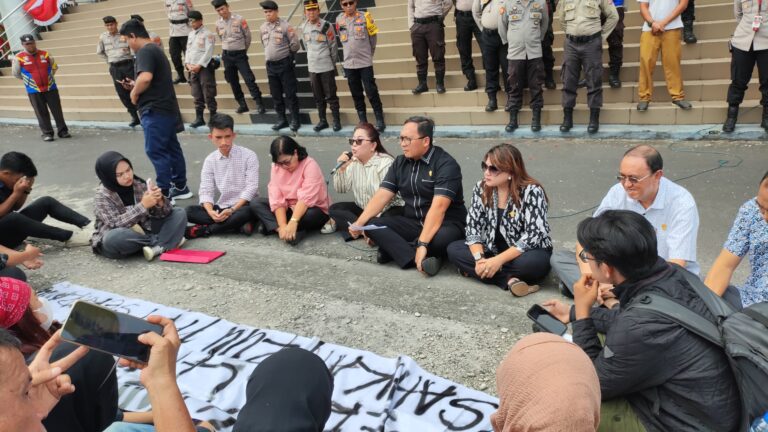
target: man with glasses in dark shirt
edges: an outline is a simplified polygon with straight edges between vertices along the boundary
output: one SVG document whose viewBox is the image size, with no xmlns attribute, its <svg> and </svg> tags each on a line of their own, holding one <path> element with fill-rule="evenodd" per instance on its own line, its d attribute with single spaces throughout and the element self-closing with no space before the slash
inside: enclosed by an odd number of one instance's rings
<svg viewBox="0 0 768 432">
<path fill-rule="evenodd" d="M 463 200 L 461 169 L 456 160 L 441 148 L 433 145 L 434 120 L 426 117 L 416 116 L 405 120 L 399 139 L 403 154 L 395 159 L 381 185 L 353 226 L 348 229 L 352 238 L 357 238 L 364 232 L 357 229 L 368 224 L 386 228 L 366 231 L 365 235 L 379 247 L 377 262 L 382 264 L 393 260 L 403 269 L 415 265 L 419 271 L 433 277 L 440 269 L 448 244 L 463 237 L 467 212 Z M 376 217 L 398 192 L 405 202 L 403 216 Z"/>
</svg>

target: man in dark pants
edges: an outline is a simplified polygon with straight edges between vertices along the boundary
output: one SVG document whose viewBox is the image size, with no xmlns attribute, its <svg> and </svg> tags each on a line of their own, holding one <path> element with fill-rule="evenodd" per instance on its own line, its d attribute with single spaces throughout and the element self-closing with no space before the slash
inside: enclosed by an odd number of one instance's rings
<svg viewBox="0 0 768 432">
<path fill-rule="evenodd" d="M 416 116 L 407 119 L 401 131 L 400 142 L 403 154 L 396 158 L 380 186 L 354 225 L 361 226 L 368 224 L 387 227 L 382 229 L 363 232 L 379 247 L 377 262 L 384 263 L 393 260 L 403 269 L 413 266 L 428 276 L 434 276 L 440 268 L 449 243 L 463 238 L 467 212 L 464 206 L 461 169 L 456 160 L 441 148 L 433 145 L 434 122 L 431 118 Z M 405 203 L 403 216 L 390 216 L 376 217 L 399 191 Z M 350 228 L 349 233 L 354 239 L 364 233 Z"/>
<path fill-rule="evenodd" d="M 118 33 L 118 25 L 116 19 L 112 16 L 106 16 L 103 19 L 107 31 L 101 34 L 97 47 L 97 55 L 106 60 L 109 65 L 109 71 L 117 94 L 123 104 L 131 116 L 132 120 L 129 124 L 129 127 L 134 127 L 140 124 L 140 122 L 136 108 L 130 101 L 130 91 L 122 85 L 126 77 L 134 80 L 134 61 L 133 56 L 128 45 Z"/>
<path fill-rule="evenodd" d="M 620 88 L 622 85 L 619 74 L 623 63 L 623 55 L 624 19 L 625 13 L 624 0 L 613 0 L 613 3 L 616 8 L 618 15 L 618 21 L 615 28 L 607 38 L 609 57 L 609 74 L 608 81 L 611 88 Z M 602 24 L 605 24 L 606 17 L 602 15 L 601 20 Z"/>
<path fill-rule="evenodd" d="M 211 120 L 216 113 L 218 105 L 216 99 L 217 93 L 215 73 L 211 63 L 215 44 L 215 35 L 203 25 L 203 16 L 201 12 L 193 10 L 189 12 L 190 23 L 193 29 L 188 36 L 188 44 L 185 56 L 185 67 L 189 74 L 189 82 L 195 106 L 196 118 L 189 126 L 195 128 L 205 125 L 203 114 L 207 103 Z"/>
<path fill-rule="evenodd" d="M 42 222 L 46 217 L 50 216 L 58 220 L 82 228 L 91 223 L 89 219 L 62 204 L 50 197 L 41 197 L 22 209 L 33 187 L 38 173 L 33 161 L 26 155 L 18 152 L 9 152 L 0 157 L 0 245 L 14 249 L 20 246 L 27 237 L 34 237 L 69 242 L 74 235 L 73 231 L 47 225 Z"/>
<path fill-rule="evenodd" d="M 464 88 L 464 91 L 472 91 L 477 89 L 475 70 L 472 57 L 472 35 L 479 44 L 481 43 L 481 33 L 473 17 L 472 9 L 474 0 L 454 0 L 456 29 L 456 44 L 459 52 L 462 72 L 467 79 L 467 83 Z"/>
<path fill-rule="evenodd" d="M 25 34 L 20 37 L 24 49 L 13 58 L 12 67 L 12 75 L 23 81 L 31 104 L 36 115 L 42 134 L 43 141 L 53 141 L 54 132 L 50 119 L 50 113 L 55 118 L 59 138 L 71 138 L 62 112 L 61 103 L 54 77 L 58 67 L 54 59 L 45 51 L 37 49 L 34 37 L 30 34 Z"/>
<path fill-rule="evenodd" d="M 300 126 L 300 114 L 297 93 L 297 81 L 295 73 L 295 65 L 294 56 L 300 47 L 298 37 L 294 28 L 286 20 L 279 17 L 278 12 L 278 6 L 273 0 L 265 0 L 260 3 L 266 18 L 260 29 L 261 39 L 264 46 L 267 72 L 271 95 L 274 102 L 275 111 L 278 117 L 278 122 L 271 128 L 276 131 L 289 126 L 286 116 L 286 104 L 290 109 L 292 118 L 290 124 L 291 131 L 297 131 Z"/>
<path fill-rule="evenodd" d="M 318 132 L 329 127 L 325 108 L 330 105 L 334 132 L 341 129 L 339 106 L 339 101 L 335 79 L 336 75 L 336 69 L 335 64 L 338 58 L 338 49 L 334 27 L 331 23 L 320 18 L 319 3 L 315 0 L 304 0 L 306 20 L 300 28 L 307 56 L 307 60 L 311 86 L 315 103 L 318 110 L 319 123 L 312 129 Z"/>
<path fill-rule="evenodd" d="M 485 112 L 494 112 L 498 107 L 497 94 L 501 87 L 499 81 L 499 70 L 501 70 L 505 93 L 508 93 L 508 63 L 507 58 L 508 46 L 502 42 L 498 29 L 498 16 L 504 0 L 475 0 L 473 4 L 473 13 L 474 19 L 481 32 L 482 36 L 480 40 L 486 77 L 485 88 L 488 98 L 488 102 L 485 108 Z"/>
<path fill-rule="evenodd" d="M 189 24 L 188 12 L 193 9 L 191 0 L 165 0 L 165 4 L 168 18 L 170 23 L 169 36 L 169 53 L 173 64 L 178 76 L 173 82 L 173 84 L 185 83 L 187 82 L 184 71 L 183 53 L 186 53 L 187 41 L 187 37 L 192 30 Z"/>
<path fill-rule="evenodd" d="M 553 23 L 554 25 L 554 14 L 557 4 L 556 0 L 546 0 L 548 12 L 548 23 L 542 44 L 542 57 L 544 65 L 545 75 L 544 87 L 551 90 L 557 88 L 554 79 L 553 71 L 555 59 L 552 47 L 554 40 Z"/>
<path fill-rule="evenodd" d="M 432 58 L 435 70 L 436 84 L 436 89 L 439 94 L 445 93 L 445 44 L 444 19 L 452 6 L 452 0 L 433 1 L 429 0 L 408 0 L 408 24 L 411 36 L 413 55 L 416 60 L 418 84 L 412 91 L 413 94 L 419 94 L 428 91 L 427 81 L 429 53 Z"/>
<path fill-rule="evenodd" d="M 239 15 L 231 13 L 226 0 L 213 0 L 211 3 L 219 16 L 216 25 L 217 33 L 221 39 L 222 45 L 222 58 L 225 80 L 229 83 L 238 106 L 236 112 L 240 114 L 249 111 L 244 95 L 239 83 L 238 72 L 242 77 L 256 106 L 257 113 L 262 115 L 266 112 L 262 98 L 262 94 L 258 86 L 249 62 L 247 52 L 252 40 L 251 32 L 246 20 Z"/>
<path fill-rule="evenodd" d="M 682 12 L 681 17 L 683 24 L 683 41 L 687 44 L 693 44 L 697 43 L 697 38 L 693 31 L 693 24 L 695 20 L 695 0 L 689 0 L 685 10 Z"/>
</svg>

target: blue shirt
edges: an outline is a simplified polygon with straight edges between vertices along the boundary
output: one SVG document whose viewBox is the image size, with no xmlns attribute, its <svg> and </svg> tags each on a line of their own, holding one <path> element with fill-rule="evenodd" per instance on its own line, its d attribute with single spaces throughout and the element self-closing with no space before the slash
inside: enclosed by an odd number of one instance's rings
<svg viewBox="0 0 768 432">
<path fill-rule="evenodd" d="M 768 224 L 761 215 L 754 199 L 751 199 L 741 206 L 724 246 L 726 250 L 741 258 L 748 254 L 751 267 L 751 271 L 746 281 L 740 288 L 743 306 L 745 307 L 755 303 L 768 301 Z"/>
</svg>

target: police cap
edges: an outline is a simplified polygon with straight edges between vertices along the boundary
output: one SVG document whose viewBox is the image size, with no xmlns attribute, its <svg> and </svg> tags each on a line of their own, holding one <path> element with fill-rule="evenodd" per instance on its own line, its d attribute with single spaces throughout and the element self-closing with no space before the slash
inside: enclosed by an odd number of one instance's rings
<svg viewBox="0 0 768 432">
<path fill-rule="evenodd" d="M 23 43 L 30 42 L 35 42 L 35 39 L 33 35 L 31 34 L 25 34 L 20 37 L 20 41 Z"/>
<path fill-rule="evenodd" d="M 142 23 L 144 22 L 144 20 L 140 15 L 136 14 L 132 14 L 131 16 L 130 14 L 130 19 L 134 19 Z"/>
<path fill-rule="evenodd" d="M 227 1 L 225 0 L 212 0 L 211 3 L 212 4 L 214 8 L 218 8 L 222 6 L 228 5 Z"/>
<path fill-rule="evenodd" d="M 192 10 L 188 12 L 188 16 L 189 20 L 203 20 L 203 16 L 201 12 L 196 10 Z"/>
<path fill-rule="evenodd" d="M 112 23 L 116 23 L 117 22 L 114 16 L 106 16 L 104 17 L 103 18 L 103 22 L 106 24 Z"/>
<path fill-rule="evenodd" d="M 318 9 L 319 9 L 319 7 L 318 0 L 304 0 L 304 6 L 305 10 Z"/>
<path fill-rule="evenodd" d="M 272 0 L 265 0 L 259 3 L 261 7 L 265 10 L 278 10 L 278 6 L 276 2 Z"/>
</svg>

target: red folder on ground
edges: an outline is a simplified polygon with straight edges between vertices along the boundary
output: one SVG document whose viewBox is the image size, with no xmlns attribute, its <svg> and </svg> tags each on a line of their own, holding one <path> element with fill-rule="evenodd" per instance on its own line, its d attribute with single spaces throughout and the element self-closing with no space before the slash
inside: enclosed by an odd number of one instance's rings
<svg viewBox="0 0 768 432">
<path fill-rule="evenodd" d="M 209 263 L 225 254 L 225 251 L 209 251 L 201 250 L 179 249 L 173 249 L 160 255 L 159 259 L 163 261 L 206 264 Z"/>
</svg>

